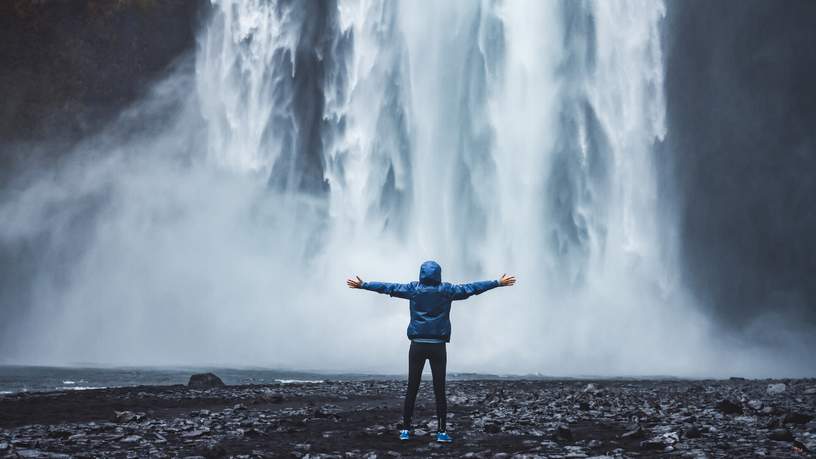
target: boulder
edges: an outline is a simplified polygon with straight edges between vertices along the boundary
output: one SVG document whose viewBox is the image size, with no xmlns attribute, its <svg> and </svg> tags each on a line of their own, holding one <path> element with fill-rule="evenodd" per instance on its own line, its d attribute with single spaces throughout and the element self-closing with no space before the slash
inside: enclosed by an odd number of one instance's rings
<svg viewBox="0 0 816 459">
<path fill-rule="evenodd" d="M 626 432 L 621 435 L 621 438 L 642 438 L 646 435 L 642 428 L 638 425 Z"/>
<path fill-rule="evenodd" d="M 783 419 L 783 423 L 800 424 L 806 424 L 814 418 L 812 415 L 796 412 L 790 412 L 785 415 Z"/>
<path fill-rule="evenodd" d="M 225 385 L 219 377 L 212 373 L 203 373 L 199 374 L 195 374 L 191 376 L 187 385 L 189 388 L 198 389 L 207 389 L 211 388 L 224 387 Z"/>
<path fill-rule="evenodd" d="M 762 401 L 758 400 L 751 400 L 747 402 L 747 405 L 752 409 L 756 411 L 760 411 L 763 407 L 763 405 Z"/>
<path fill-rule="evenodd" d="M 559 424 L 556 429 L 556 438 L 560 440 L 567 441 L 573 441 L 573 435 L 571 430 L 568 426 L 564 424 Z"/>
<path fill-rule="evenodd" d="M 774 395 L 781 394 L 785 392 L 787 388 L 786 384 L 782 383 L 778 383 L 774 384 L 769 384 L 766 389 L 768 394 Z"/>
<path fill-rule="evenodd" d="M 684 439 L 685 438 L 692 439 L 701 437 L 702 433 L 700 429 L 697 427 L 692 425 L 692 426 L 687 427 L 683 432 Z"/>
<path fill-rule="evenodd" d="M 794 438 L 792 434 L 789 430 L 785 429 L 777 429 L 772 431 L 769 435 L 769 439 L 776 441 L 781 441 L 790 442 L 794 440 Z"/>
<path fill-rule="evenodd" d="M 731 401 L 727 399 L 723 399 L 715 405 L 715 409 L 725 414 L 742 414 L 743 410 L 740 405 Z"/>
</svg>

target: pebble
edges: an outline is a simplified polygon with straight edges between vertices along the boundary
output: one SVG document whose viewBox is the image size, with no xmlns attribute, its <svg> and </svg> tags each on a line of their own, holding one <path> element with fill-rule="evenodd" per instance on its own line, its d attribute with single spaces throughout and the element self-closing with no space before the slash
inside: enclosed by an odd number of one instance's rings
<svg viewBox="0 0 816 459">
<path fill-rule="evenodd" d="M 420 440 L 395 448 L 405 381 L 340 381 L 318 384 L 224 386 L 193 391 L 183 386 L 152 389 L 98 391 L 111 406 L 140 406 L 123 403 L 136 397 L 147 405 L 155 399 L 155 406 L 195 406 L 166 413 L 140 412 L 133 408 L 113 413 L 116 422 L 105 421 L 25 425 L 0 431 L 0 456 L 19 455 L 19 451 L 36 451 L 43 454 L 72 454 L 80 451 L 94 457 L 122 456 L 126 450 L 136 457 L 182 457 L 193 453 L 211 457 L 255 457 L 282 455 L 302 457 L 385 457 L 412 456 L 519 457 L 624 457 L 669 454 L 687 457 L 753 457 L 759 455 L 784 458 L 798 448 L 810 449 L 816 442 L 816 398 L 803 395 L 812 385 L 797 383 L 786 384 L 784 400 L 769 392 L 767 381 L 641 381 L 451 381 L 448 385 L 449 398 L 457 400 L 454 410 L 456 425 L 448 426 L 456 441 L 448 446 L 429 441 L 428 432 L 435 428 L 431 388 L 423 381 L 414 434 Z M 0 414 L 11 400 L 50 400 L 39 394 L 4 397 L 0 402 Z M 238 452 L 230 450 L 230 444 L 254 445 Z M 286 400 L 286 405 L 270 404 L 270 400 Z"/>
</svg>

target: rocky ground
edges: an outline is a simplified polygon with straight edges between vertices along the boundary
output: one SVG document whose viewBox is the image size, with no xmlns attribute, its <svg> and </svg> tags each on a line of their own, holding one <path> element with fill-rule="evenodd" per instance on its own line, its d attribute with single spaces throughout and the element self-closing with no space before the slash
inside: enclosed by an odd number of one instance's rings
<svg viewBox="0 0 816 459">
<path fill-rule="evenodd" d="M 424 457 L 441 456 L 501 458 L 510 457 L 648 457 L 657 456 L 708 457 L 809 457 L 816 448 L 816 380 L 767 381 L 734 379 L 722 381 L 519 381 L 450 381 L 448 391 L 451 415 L 449 431 L 456 441 L 448 446 L 431 442 L 435 425 L 430 384 L 424 381 L 418 405 L 416 438 L 401 444 L 397 437 L 404 383 L 400 381 L 360 381 L 215 387 L 196 389 L 180 385 L 41 393 L 24 393 L 0 396 L 0 457 L 309 457 Z"/>
</svg>

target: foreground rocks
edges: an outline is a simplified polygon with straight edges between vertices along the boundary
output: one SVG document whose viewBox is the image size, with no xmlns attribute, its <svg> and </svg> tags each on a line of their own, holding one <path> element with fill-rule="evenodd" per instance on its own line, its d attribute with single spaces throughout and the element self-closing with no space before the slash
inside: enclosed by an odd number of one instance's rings
<svg viewBox="0 0 816 459">
<path fill-rule="evenodd" d="M 431 441 L 435 426 L 432 392 L 427 382 L 423 384 L 417 409 L 415 439 L 401 444 L 397 439 L 404 381 L 359 381 L 214 387 L 200 390 L 184 386 L 143 387 L 0 396 L 0 457 L 297 457 L 425 457 L 444 456 L 490 458 L 517 457 L 652 457 L 658 455 L 685 457 L 806 457 L 816 450 L 816 380 L 785 380 L 785 391 L 767 390 L 774 381 L 731 380 L 727 381 L 450 381 L 448 392 L 451 414 L 449 430 L 455 443 L 442 446 Z"/>
</svg>

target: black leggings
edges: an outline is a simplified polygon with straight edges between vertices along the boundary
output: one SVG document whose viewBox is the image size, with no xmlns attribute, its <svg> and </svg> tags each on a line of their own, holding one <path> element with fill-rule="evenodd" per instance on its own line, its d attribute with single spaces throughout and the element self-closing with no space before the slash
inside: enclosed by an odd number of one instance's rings
<svg viewBox="0 0 816 459">
<path fill-rule="evenodd" d="M 409 351 L 409 369 L 408 384 L 404 407 L 404 414 L 403 429 L 410 429 L 416 399 L 426 359 L 430 361 L 436 405 L 438 427 L 438 431 L 442 432 L 446 431 L 446 424 L 447 406 L 445 394 L 446 364 L 446 343 L 420 343 L 412 342 Z"/>
</svg>

